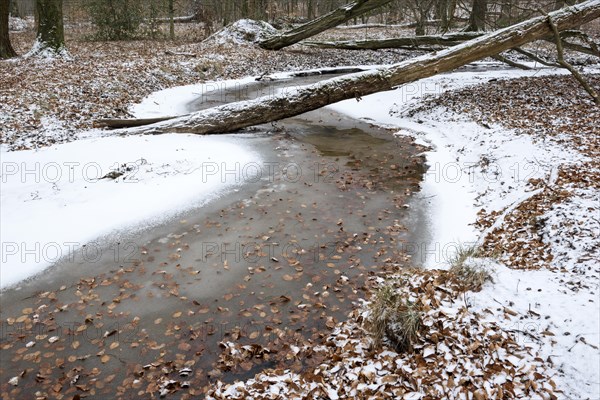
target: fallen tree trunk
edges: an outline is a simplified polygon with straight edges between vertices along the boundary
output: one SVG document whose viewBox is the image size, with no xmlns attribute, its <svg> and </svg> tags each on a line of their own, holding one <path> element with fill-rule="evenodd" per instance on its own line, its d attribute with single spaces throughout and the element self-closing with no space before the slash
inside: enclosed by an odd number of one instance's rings
<svg viewBox="0 0 600 400">
<path fill-rule="evenodd" d="M 409 22 L 411 23 L 399 24 L 383 24 L 379 23 L 369 24 L 363 24 L 343 26 L 339 26 L 338 29 L 348 30 L 357 29 L 385 28 L 388 29 L 406 29 L 415 28 L 417 24 L 416 22 Z M 424 26 L 436 26 L 440 24 L 441 20 L 436 19 L 434 20 L 430 20 L 424 21 Z"/>
<path fill-rule="evenodd" d="M 200 21 L 200 17 L 196 14 L 193 15 L 176 17 L 173 18 L 173 22 L 176 23 L 190 23 Z M 161 18 L 157 20 L 157 21 L 161 23 L 170 23 L 172 19 L 168 18 Z"/>
<path fill-rule="evenodd" d="M 233 103 L 201 111 L 185 116 L 144 127 L 132 128 L 127 132 L 134 133 L 156 134 L 171 132 L 205 134 L 232 132 L 243 128 L 295 116 L 340 101 L 394 89 L 398 86 L 454 69 L 477 60 L 501 53 L 501 52 L 548 36 L 553 33 L 546 16 L 541 16 L 476 38 L 462 44 L 433 54 L 429 54 L 388 67 L 330 79 L 289 92 L 271 96 L 262 97 L 255 100 Z M 549 14 L 557 28 L 562 31 L 600 17 L 600 0 L 588 0 L 588 1 L 553 12 Z"/>
<path fill-rule="evenodd" d="M 555 63 L 550 62 L 529 51 L 523 49 L 519 47 L 516 47 L 512 49 L 511 50 L 521 54 L 540 64 L 551 67 L 559 67 L 559 65 Z"/>
<path fill-rule="evenodd" d="M 109 128 L 113 129 L 124 128 L 130 128 L 148 125 L 154 124 L 160 122 L 174 119 L 175 117 L 159 117 L 157 118 L 133 119 L 100 119 L 94 122 L 94 127 L 101 128 Z"/>
<path fill-rule="evenodd" d="M 270 50 L 278 50 L 288 46 L 292 45 L 312 36 L 341 24 L 347 21 L 391 2 L 393 0 L 357 0 L 340 7 L 325 15 L 300 26 L 283 33 L 276 35 L 264 40 L 259 43 L 260 47 Z"/>
<path fill-rule="evenodd" d="M 301 43 L 304 45 L 321 48 L 330 48 L 352 50 L 372 50 L 396 48 L 415 48 L 425 46 L 453 46 L 472 39 L 482 36 L 484 34 L 477 32 L 460 32 L 444 35 L 414 36 L 393 38 L 387 39 L 360 40 L 354 41 L 335 41 L 331 42 L 323 41 L 318 42 L 314 41 L 308 41 Z"/>
<path fill-rule="evenodd" d="M 424 50 L 431 51 L 438 50 L 442 47 L 454 46 L 477 37 L 484 36 L 483 32 L 460 32 L 443 35 L 413 36 L 384 39 L 377 39 L 350 41 L 306 41 L 301 44 L 311 47 L 339 49 L 350 50 L 365 50 L 398 49 Z M 566 49 L 594 56 L 600 57 L 600 53 L 597 46 L 592 42 L 588 42 L 588 47 L 578 44 L 565 41 L 564 39 L 570 37 L 580 37 L 570 33 L 564 34 L 560 33 L 563 40 L 563 44 Z M 554 43 L 554 39 L 551 35 L 540 39 Z M 525 51 L 515 50 L 525 55 Z M 433 48 L 427 46 L 439 46 Z"/>
<path fill-rule="evenodd" d="M 504 63 L 512 67 L 524 70 L 531 70 L 532 68 L 528 66 L 511 60 L 499 54 L 498 54 L 491 56 L 491 57 L 496 60 Z"/>
<path fill-rule="evenodd" d="M 599 57 L 600 57 L 600 53 L 597 48 L 591 47 L 587 47 L 583 45 L 578 44 L 569 42 L 563 40 L 563 44 L 564 48 L 574 51 L 594 56 Z M 550 38 L 544 38 L 549 42 L 553 42 Z"/>
</svg>

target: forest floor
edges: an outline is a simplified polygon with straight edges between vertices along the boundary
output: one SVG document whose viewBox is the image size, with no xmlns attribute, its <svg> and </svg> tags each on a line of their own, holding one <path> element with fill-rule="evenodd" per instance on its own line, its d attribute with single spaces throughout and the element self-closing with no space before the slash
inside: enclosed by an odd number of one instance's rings
<svg viewBox="0 0 600 400">
<path fill-rule="evenodd" d="M 393 398 L 523 398 L 590 399 L 599 398 L 600 362 L 600 266 L 599 127 L 600 111 L 570 76 L 537 76 L 503 79 L 497 73 L 476 77 L 481 83 L 464 88 L 460 81 L 475 79 L 454 74 L 424 82 L 422 87 L 450 86 L 445 92 L 406 101 L 402 93 L 368 96 L 357 106 L 342 104 L 334 106 L 353 115 L 397 126 L 400 134 L 412 136 L 433 148 L 426 154 L 430 168 L 422 185 L 421 199 L 433 203 L 429 211 L 436 231 L 428 243 L 406 243 L 407 248 L 418 249 L 413 256 L 416 265 L 427 265 L 426 271 L 409 271 L 383 278 L 371 278 L 385 293 L 391 287 L 401 301 L 419 305 L 424 314 L 423 327 L 412 353 L 397 352 L 391 342 L 383 351 L 373 346 L 372 332 L 365 328 L 379 311 L 377 294 L 343 324 L 319 347 L 307 345 L 291 349 L 287 357 L 321 357 L 327 361 L 305 375 L 286 370 L 270 370 L 244 382 L 218 386 L 211 394 L 216 398 L 269 398 L 271 393 L 292 397 L 328 396 L 334 398 L 370 397 Z M 473 271 L 487 270 L 494 280 L 473 291 L 461 287 Z M 248 356 L 248 351 L 231 343 L 223 359 L 223 368 L 229 368 Z M 595 87 L 600 87 L 598 74 L 587 76 Z"/>
<path fill-rule="evenodd" d="M 477 264 L 492 272 L 494 283 L 486 282 L 478 294 L 464 289 L 460 275 L 448 271 L 448 258 L 427 269 L 371 278 L 374 287 L 391 287 L 401 299 L 420 305 L 422 330 L 410 352 L 398 352 L 391 346 L 377 348 L 364 325 L 373 316 L 369 298 L 318 347 L 308 341 L 291 343 L 276 356 L 285 359 L 316 358 L 324 361 L 317 369 L 301 373 L 273 368 L 246 381 L 233 383 L 216 382 L 208 394 L 216 398 L 374 397 L 423 398 L 460 398 L 469 392 L 475 398 L 600 398 L 600 332 L 598 291 L 600 287 L 600 111 L 571 77 L 550 72 L 503 79 L 488 73 L 476 86 L 441 80 L 433 81 L 451 88 L 426 97 L 422 89 L 409 103 L 397 92 L 363 99 L 360 113 L 346 106 L 347 113 L 393 127 L 432 148 L 427 154 L 431 167 L 423 186 L 437 184 L 438 201 L 467 203 L 460 232 L 471 228 L 470 234 L 437 245 L 473 243 L 479 250 L 463 258 L 465 265 Z M 200 44 L 142 41 L 108 43 L 69 40 L 70 59 L 21 58 L 0 63 L 0 125 L 2 152 L 34 149 L 77 140 L 82 131 L 93 129 L 95 119 L 129 116 L 131 106 L 157 90 L 209 80 L 232 79 L 275 72 L 337 66 L 388 64 L 414 57 L 415 51 L 360 52 L 309 49 L 296 46 L 283 52 L 267 52 L 251 46 L 232 46 L 219 43 Z M 269 357 L 269 349 L 224 342 L 218 369 L 234 369 L 256 358 Z M 182 382 L 165 379 L 153 386 L 153 391 L 193 393 Z M 13 34 L 13 46 L 24 55 L 34 38 L 28 31 Z M 457 182 L 438 172 L 455 163 L 466 179 Z M 586 78 L 600 90 L 600 78 L 591 59 L 579 62 L 593 68 Z M 9 398 L 8 378 L 3 377 L 2 392 Z M 379 119 L 372 110 L 383 104 Z"/>
</svg>

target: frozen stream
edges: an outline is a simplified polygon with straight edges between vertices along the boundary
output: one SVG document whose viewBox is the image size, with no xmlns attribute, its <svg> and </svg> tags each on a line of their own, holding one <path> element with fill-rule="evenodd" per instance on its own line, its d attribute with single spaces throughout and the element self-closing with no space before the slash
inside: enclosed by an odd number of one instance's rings
<svg viewBox="0 0 600 400">
<path fill-rule="evenodd" d="M 388 131 L 324 108 L 274 125 L 261 126 L 241 137 L 245 145 L 261 153 L 262 163 L 217 165 L 209 171 L 225 180 L 241 180 L 245 185 L 218 200 L 188 211 L 171 221 L 141 232 L 123 234 L 105 245 L 100 258 L 91 262 L 76 254 L 73 261 L 59 263 L 43 274 L 1 294 L 2 350 L 1 376 L 26 371 L 18 388 L 20 396 L 31 396 L 43 386 L 61 383 L 63 395 L 83 392 L 64 379 L 64 374 L 75 370 L 84 393 L 105 398 L 131 398 L 154 388 L 163 376 L 180 379 L 177 371 L 187 365 L 193 370 L 186 379 L 197 392 L 216 377 L 228 381 L 249 376 L 266 367 L 279 365 L 298 370 L 320 360 L 278 360 L 276 350 L 295 342 L 295 334 L 318 342 L 348 313 L 369 286 L 369 278 L 409 265 L 401 243 L 411 239 L 405 225 L 410 193 L 417 191 L 423 172 L 423 159 L 416 155 L 421 151 L 407 138 L 396 138 Z M 256 83 L 244 88 L 215 89 L 188 105 L 191 110 L 229 101 L 253 97 L 290 86 L 315 82 L 323 77 L 304 77 L 293 80 Z M 218 343 L 234 339 L 267 347 L 273 353 L 228 371 L 214 369 L 221 351 Z M 3 378 L 2 391 L 13 390 Z M 183 389 L 170 398 L 177 398 L 188 390 Z M 36 378 L 39 370 L 43 370 L 43 379 Z"/>
</svg>

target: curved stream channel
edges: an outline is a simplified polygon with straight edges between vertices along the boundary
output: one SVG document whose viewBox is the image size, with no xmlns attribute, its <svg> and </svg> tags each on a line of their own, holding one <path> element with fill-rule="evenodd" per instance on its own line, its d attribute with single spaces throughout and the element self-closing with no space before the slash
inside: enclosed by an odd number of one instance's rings
<svg viewBox="0 0 600 400">
<path fill-rule="evenodd" d="M 141 232 L 122 234 L 118 243 L 107 243 L 100 260 L 92 263 L 79 258 L 56 265 L 41 275 L 1 294 L 2 337 L 0 370 L 2 398 L 34 398 L 37 391 L 49 398 L 126 398 L 158 396 L 160 383 L 172 378 L 168 398 L 184 398 L 201 393 L 217 378 L 227 381 L 246 378 L 269 366 L 299 370 L 323 361 L 312 358 L 283 360 L 277 356 L 291 345 L 308 340 L 318 344 L 366 295 L 371 277 L 385 274 L 410 264 L 400 245 L 411 238 L 404 225 L 409 217 L 405 206 L 411 193 L 417 191 L 423 172 L 423 159 L 417 154 L 421 151 L 406 138 L 395 138 L 390 131 L 322 109 L 272 125 L 260 126 L 242 136 L 247 146 L 260 152 L 264 161 L 258 178 L 247 179 L 239 189 L 171 221 Z M 261 82 L 244 89 L 226 89 L 189 105 L 192 110 L 242 98 L 249 98 L 291 85 L 312 83 L 324 77 L 306 77 L 291 81 Z M 218 368 L 222 340 L 254 345 L 256 356 L 229 368 Z M 9 378 L 21 374 L 18 387 L 7 384 Z"/>
</svg>

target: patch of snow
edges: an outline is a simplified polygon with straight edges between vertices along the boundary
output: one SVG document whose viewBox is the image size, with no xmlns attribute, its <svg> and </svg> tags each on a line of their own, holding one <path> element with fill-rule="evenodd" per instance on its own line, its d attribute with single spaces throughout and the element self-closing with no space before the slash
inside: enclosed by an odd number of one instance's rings
<svg viewBox="0 0 600 400">
<path fill-rule="evenodd" d="M 33 25 L 33 21 L 29 19 L 25 19 L 17 17 L 14 17 L 10 16 L 9 19 L 9 30 L 12 31 L 24 31 L 30 29 Z"/>
<path fill-rule="evenodd" d="M 240 45 L 257 43 L 278 32 L 273 26 L 266 22 L 247 19 L 241 19 L 227 26 L 206 39 L 206 41 L 213 42 L 222 45 Z"/>
<path fill-rule="evenodd" d="M 590 277 L 570 278 L 583 281 L 588 288 L 581 290 L 565 281 L 565 276 L 559 273 L 543 270 L 512 270 L 502 266 L 497 267 L 493 285 L 487 285 L 481 292 L 469 295 L 468 300 L 470 308 L 474 311 L 482 311 L 488 308 L 505 307 L 519 314 L 513 317 L 508 314 L 498 320 L 499 312 L 490 320 L 497 323 L 506 330 L 514 332 L 519 343 L 540 352 L 539 356 L 551 363 L 558 372 L 553 379 L 570 399 L 600 399 L 600 355 L 597 347 L 600 342 L 600 304 L 598 297 L 600 271 L 597 263 Z M 480 313 L 485 316 L 491 314 L 484 312 Z"/>
<path fill-rule="evenodd" d="M 37 150 L 8 152 L 2 153 L 2 190 L 0 195 L 1 215 L 2 258 L 0 266 L 0 287 L 5 288 L 40 272 L 63 257 L 82 251 L 84 245 L 99 237 L 113 235 L 123 228 L 143 228 L 173 217 L 183 210 L 203 205 L 242 184 L 231 179 L 224 180 L 219 174 L 209 173 L 215 165 L 234 165 L 260 161 L 260 156 L 242 143 L 242 139 L 230 137 L 205 137 L 194 135 L 162 135 L 153 137 L 141 136 L 90 138 Z"/>
<path fill-rule="evenodd" d="M 543 224 L 543 240 L 550 245 L 554 256 L 553 265 L 559 268 L 565 265 L 571 265 L 576 272 L 582 273 L 591 268 L 597 271 L 600 267 L 600 246 L 598 242 L 600 235 L 600 193 L 593 188 L 579 189 L 572 190 L 571 196 L 564 202 L 555 205 L 539 219 Z"/>
<path fill-rule="evenodd" d="M 39 40 L 36 40 L 33 45 L 30 51 L 23 56 L 23 58 L 36 58 L 45 60 L 50 61 L 55 59 L 70 60 L 72 59 L 72 57 L 65 46 L 61 47 L 58 51 L 55 51 Z"/>
<path fill-rule="evenodd" d="M 130 113 L 137 118 L 147 118 L 171 116 L 180 116 L 187 113 L 187 104 L 202 97 L 207 97 L 222 90 L 242 90 L 246 86 L 257 82 L 255 77 L 247 77 L 242 79 L 234 80 L 212 81 L 199 84 L 175 87 L 155 92 L 143 99 L 141 103 L 134 105 L 130 108 Z"/>
</svg>

